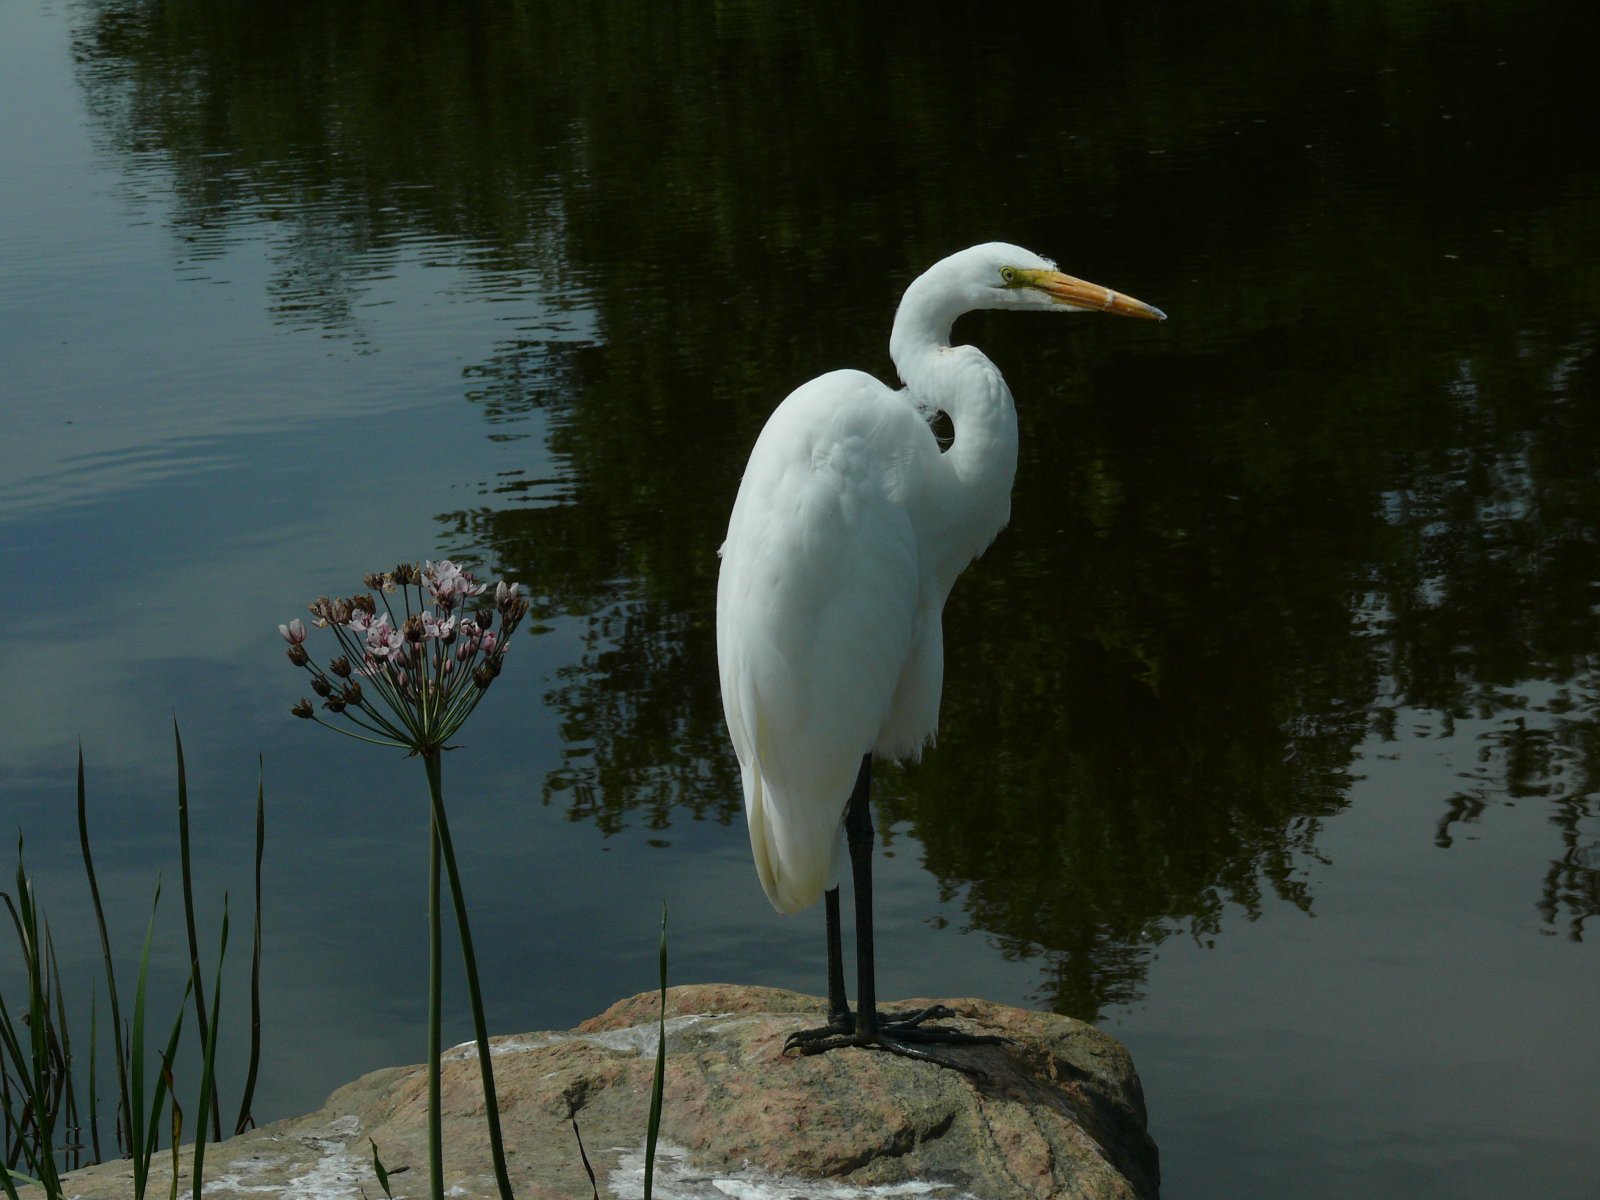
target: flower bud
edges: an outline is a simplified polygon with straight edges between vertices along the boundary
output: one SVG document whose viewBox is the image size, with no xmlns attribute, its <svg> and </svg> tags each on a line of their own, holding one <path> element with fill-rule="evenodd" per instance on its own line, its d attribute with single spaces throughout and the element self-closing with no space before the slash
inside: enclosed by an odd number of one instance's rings
<svg viewBox="0 0 1600 1200">
<path fill-rule="evenodd" d="M 291 644 L 287 649 L 287 656 L 291 662 L 298 667 L 304 667 L 309 660 L 309 655 L 300 644 Z"/>
<path fill-rule="evenodd" d="M 472 675 L 473 681 L 480 691 L 486 690 L 495 677 L 495 673 L 485 664 L 474 668 Z"/>
<path fill-rule="evenodd" d="M 344 700 L 338 696 L 334 696 L 324 700 L 324 707 L 330 711 L 336 714 L 342 713 L 346 706 Z"/>
<path fill-rule="evenodd" d="M 286 625 L 281 623 L 278 627 L 281 635 L 292 645 L 302 644 L 306 639 L 307 633 L 304 623 L 296 617 Z"/>
<path fill-rule="evenodd" d="M 341 678 L 348 678 L 351 673 L 351 666 L 347 657 L 341 655 L 329 662 L 329 669 L 335 675 Z"/>
<path fill-rule="evenodd" d="M 359 705 L 362 700 L 362 690 L 358 681 L 350 680 L 340 692 L 340 697 L 346 704 Z"/>
<path fill-rule="evenodd" d="M 308 719 L 312 717 L 314 712 L 312 704 L 310 700 L 306 698 L 302 698 L 291 707 L 291 713 L 298 718 Z"/>
</svg>

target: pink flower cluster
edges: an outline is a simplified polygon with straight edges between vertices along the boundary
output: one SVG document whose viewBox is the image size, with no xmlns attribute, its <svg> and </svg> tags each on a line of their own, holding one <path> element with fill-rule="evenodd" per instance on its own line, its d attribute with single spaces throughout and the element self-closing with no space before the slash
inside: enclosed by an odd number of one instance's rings
<svg viewBox="0 0 1600 1200">
<path fill-rule="evenodd" d="M 442 560 L 436 563 L 431 561 L 424 564 L 423 572 L 425 588 L 436 601 L 443 599 L 451 600 L 476 597 L 485 590 L 486 585 L 474 582 L 470 574 L 462 571 L 450 560 Z"/>
<path fill-rule="evenodd" d="M 343 597 L 320 597 L 309 605 L 315 627 L 333 629 L 342 653 L 323 668 L 314 663 L 305 648 L 307 629 L 299 618 L 280 626 L 292 664 L 310 671 L 312 690 L 323 698 L 323 708 L 354 723 L 366 732 L 352 735 L 425 753 L 438 749 L 451 737 L 501 670 L 508 639 L 530 608 L 516 583 L 499 581 L 492 598 L 469 610 L 469 603 L 484 595 L 488 587 L 449 560 L 397 566 L 392 572 L 368 574 L 364 580 L 372 592 Z M 301 699 L 291 710 L 297 717 L 316 717 L 311 700 Z M 352 674 L 358 674 L 370 684 L 366 692 Z"/>
</svg>

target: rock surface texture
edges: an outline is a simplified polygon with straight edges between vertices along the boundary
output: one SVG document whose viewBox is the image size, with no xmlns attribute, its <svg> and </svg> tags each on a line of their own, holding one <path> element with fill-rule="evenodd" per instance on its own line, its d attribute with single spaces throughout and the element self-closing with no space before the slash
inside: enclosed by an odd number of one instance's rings
<svg viewBox="0 0 1600 1200">
<path fill-rule="evenodd" d="M 1118 1042 L 1081 1021 L 974 1000 L 950 1001 L 956 1027 L 1009 1037 L 1009 1044 L 943 1050 L 945 1056 L 983 1071 L 980 1077 L 854 1047 L 806 1059 L 782 1055 L 785 1035 L 819 1021 L 824 1002 L 783 990 L 694 984 L 668 991 L 664 1116 L 653 1190 L 659 1200 L 845 1200 L 858 1197 L 928 1197 L 943 1200 L 1041 1200 L 1046 1197 L 1154 1199 L 1159 1187 L 1157 1150 L 1148 1136 L 1141 1088 L 1128 1054 Z M 602 1197 L 641 1197 L 645 1130 L 654 1061 L 659 996 L 651 992 L 620 1002 L 572 1031 L 497 1038 L 495 1068 L 512 1179 L 520 1200 L 572 1200 L 593 1195 L 573 1127 L 575 1119 Z M 377 1143 L 396 1199 L 426 1196 L 425 1069 L 414 1066 L 378 1071 L 336 1091 L 321 1111 L 268 1126 L 206 1149 L 206 1200 L 377 1200 L 384 1195 L 373 1171 L 370 1138 Z M 443 1081 L 447 1193 L 453 1197 L 495 1198 L 475 1055 L 470 1044 L 447 1053 Z M 70 1195 L 90 1200 L 131 1197 L 131 1174 L 123 1162 L 88 1168 L 70 1177 Z M 152 1178 L 150 1195 L 168 1194 L 170 1155 Z"/>
</svg>

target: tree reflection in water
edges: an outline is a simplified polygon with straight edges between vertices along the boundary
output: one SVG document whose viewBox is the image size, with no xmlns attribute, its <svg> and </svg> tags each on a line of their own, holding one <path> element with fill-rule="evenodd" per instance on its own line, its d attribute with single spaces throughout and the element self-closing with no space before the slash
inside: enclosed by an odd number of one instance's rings
<svg viewBox="0 0 1600 1200">
<path fill-rule="evenodd" d="M 1166 343 L 1133 347 L 1114 330 L 963 325 L 1006 370 L 1025 426 L 1013 525 L 951 598 L 943 742 L 922 767 L 885 775 L 884 816 L 920 842 L 929 871 L 1011 955 L 1040 957 L 1050 1003 L 1085 1017 L 1138 996 L 1148 949 L 1177 929 L 1211 937 L 1232 904 L 1249 917 L 1275 901 L 1311 908 L 1305 868 L 1370 744 L 1403 737 L 1412 720 L 1492 722 L 1473 778 L 1440 780 L 1439 847 L 1470 826 L 1491 837 L 1495 804 L 1535 801 L 1550 812 L 1554 858 L 1537 888 L 1542 921 L 1576 939 L 1598 907 L 1594 588 L 1600 577 L 1600 393 L 1594 312 L 1600 309 L 1600 173 L 1543 114 L 1582 92 L 1593 36 L 1552 37 L 1518 5 L 1428 10 L 1395 2 L 1286 16 L 1265 2 L 1199 17 L 1086 7 L 1080 35 L 1118 53 L 1082 61 L 1024 107 L 1007 87 L 949 90 L 948 79 L 1007 74 L 1045 35 L 1023 16 L 1004 33 L 957 11 L 915 30 L 857 5 L 638 7 L 312 4 L 166 6 L 118 0 L 91 7 L 76 48 L 93 118 L 129 162 L 157 159 L 180 201 L 175 232 L 195 257 L 234 226 L 266 231 L 274 252 L 273 311 L 285 326 L 358 336 L 357 300 L 404 246 L 431 246 L 490 292 L 537 283 L 553 312 L 551 328 L 515 330 L 462 384 L 497 439 L 537 407 L 550 414 L 561 477 L 492 480 L 485 505 L 440 519 L 539 591 L 547 611 L 586 617 L 588 639 L 549 697 L 570 750 L 545 797 L 603 828 L 737 817 L 738 791 L 718 709 L 711 624 L 715 555 L 741 463 L 766 413 L 795 382 L 847 363 L 886 374 L 888 318 L 904 282 L 945 250 L 991 235 L 1040 246 L 1091 277 L 1117 277 L 1173 314 Z"/>
</svg>

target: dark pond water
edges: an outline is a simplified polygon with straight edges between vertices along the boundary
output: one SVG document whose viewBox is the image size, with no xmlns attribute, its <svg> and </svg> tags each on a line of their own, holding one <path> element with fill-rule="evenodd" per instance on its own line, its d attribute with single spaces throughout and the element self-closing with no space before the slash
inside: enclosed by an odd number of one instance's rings
<svg viewBox="0 0 1600 1200">
<path fill-rule="evenodd" d="M 1018 399 L 1024 440 L 1012 525 L 951 597 L 942 742 L 920 767 L 884 774 L 880 992 L 988 996 L 1099 1020 L 1129 1044 L 1143 1075 L 1169 1196 L 1586 1196 L 1600 1192 L 1596 913 L 1600 908 L 1600 163 L 1574 134 L 1595 113 L 1596 10 L 1583 5 L 1434 3 L 968 6 L 276 3 L 23 2 L 0 6 L 0 546 L 10 585 L 0 724 L 1 825 L 20 829 L 80 998 L 94 963 L 70 809 L 79 741 L 114 933 L 131 954 L 158 871 L 174 878 L 172 718 L 186 737 L 207 925 L 227 888 L 245 913 L 258 759 L 268 806 L 264 1120 L 309 1108 L 354 1074 L 422 1053 L 423 772 L 296 723 L 276 623 L 396 560 L 451 555 L 526 581 L 551 632 L 523 644 L 446 769 L 496 1030 L 562 1027 L 652 983 L 659 905 L 669 903 L 674 977 L 822 988 L 820 914 L 781 920 L 764 905 L 749 859 L 712 663 L 715 554 L 746 452 L 775 402 L 820 370 L 851 364 L 888 375 L 888 323 L 903 285 L 934 258 L 977 240 L 1014 240 L 1167 310 L 1167 324 L 974 315 L 957 329 L 1002 365 Z M 175 989 L 182 932 L 169 921 L 158 971 Z"/>
</svg>

